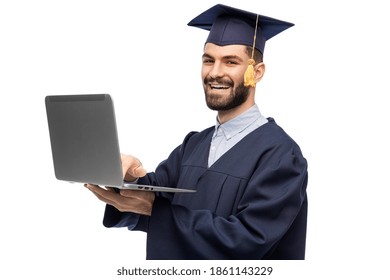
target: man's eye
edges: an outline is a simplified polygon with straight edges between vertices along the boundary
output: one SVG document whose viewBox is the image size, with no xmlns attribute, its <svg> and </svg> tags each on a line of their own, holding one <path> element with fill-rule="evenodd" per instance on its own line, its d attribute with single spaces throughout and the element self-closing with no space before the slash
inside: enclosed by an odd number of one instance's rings
<svg viewBox="0 0 390 280">
<path fill-rule="evenodd" d="M 239 64 L 235 61 L 227 61 L 227 64 L 232 65 L 236 65 Z"/>
<path fill-rule="evenodd" d="M 211 64 L 215 62 L 212 60 L 203 60 L 203 63 L 206 64 Z"/>
</svg>

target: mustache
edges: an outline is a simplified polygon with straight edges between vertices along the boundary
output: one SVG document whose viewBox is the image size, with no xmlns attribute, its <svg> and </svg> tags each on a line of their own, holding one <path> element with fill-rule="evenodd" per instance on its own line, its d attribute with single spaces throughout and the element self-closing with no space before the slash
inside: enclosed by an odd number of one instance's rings
<svg viewBox="0 0 390 280">
<path fill-rule="evenodd" d="M 207 76 L 204 80 L 204 84 L 213 83 L 217 83 L 226 86 L 232 87 L 234 86 L 234 82 L 233 81 L 229 79 L 219 78 L 213 78 L 209 76 Z"/>
</svg>

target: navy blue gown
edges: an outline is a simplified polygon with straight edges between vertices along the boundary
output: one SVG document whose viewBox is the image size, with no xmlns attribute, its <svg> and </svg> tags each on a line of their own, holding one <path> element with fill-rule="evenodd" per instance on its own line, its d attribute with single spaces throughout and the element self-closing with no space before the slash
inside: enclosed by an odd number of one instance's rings
<svg viewBox="0 0 390 280">
<path fill-rule="evenodd" d="M 307 163 L 298 145 L 270 118 L 269 122 L 249 134 L 217 160 L 212 166 L 208 167 L 208 155 L 214 126 L 200 132 L 192 132 L 188 134 L 182 144 L 173 151 L 168 158 L 159 165 L 155 171 L 140 179 L 139 183 L 184 188 L 197 189 L 196 193 L 157 194 L 150 217 L 122 212 L 107 204 L 103 223 L 107 227 L 127 227 L 132 230 L 147 231 L 147 259 L 284 259 L 304 259 L 305 251 L 307 212 Z"/>
</svg>

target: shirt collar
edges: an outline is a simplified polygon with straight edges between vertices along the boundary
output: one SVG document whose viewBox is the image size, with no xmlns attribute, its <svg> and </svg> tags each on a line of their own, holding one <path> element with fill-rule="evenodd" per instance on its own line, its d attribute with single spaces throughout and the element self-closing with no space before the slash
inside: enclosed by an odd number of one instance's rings
<svg viewBox="0 0 390 280">
<path fill-rule="evenodd" d="M 231 138 L 240 133 L 253 123 L 262 116 L 258 107 L 255 103 L 253 106 L 246 111 L 234 118 L 225 123 L 221 124 L 219 122 L 217 117 L 217 123 L 216 123 L 214 136 L 218 135 L 221 131 L 227 140 L 231 139 Z"/>
</svg>

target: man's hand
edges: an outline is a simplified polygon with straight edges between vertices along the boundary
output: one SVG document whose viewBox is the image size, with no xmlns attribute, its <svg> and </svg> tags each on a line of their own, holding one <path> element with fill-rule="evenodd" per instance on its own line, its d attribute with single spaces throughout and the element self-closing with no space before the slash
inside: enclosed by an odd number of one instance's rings
<svg viewBox="0 0 390 280">
<path fill-rule="evenodd" d="M 96 185 L 88 184 L 84 185 L 91 191 L 102 201 L 113 206 L 122 212 L 131 212 L 150 216 L 155 196 L 154 192 L 131 190 L 121 189 L 119 193 L 116 192 L 111 188 L 104 189 Z M 121 154 L 123 177 L 125 181 L 132 182 L 146 175 L 146 171 L 138 159 L 130 155 L 125 155 Z"/>
<path fill-rule="evenodd" d="M 127 155 L 121 154 L 122 168 L 124 180 L 130 182 L 134 181 L 140 177 L 144 177 L 147 173 L 145 169 L 144 169 L 140 160 L 130 155 Z"/>
<path fill-rule="evenodd" d="M 131 190 L 121 189 L 120 193 L 116 193 L 113 189 L 109 188 L 108 189 L 104 189 L 96 185 L 86 184 L 85 186 L 91 191 L 102 201 L 108 204 L 113 206 L 117 209 L 122 212 L 131 212 L 150 216 L 152 211 L 153 204 L 155 197 L 155 193 L 146 191 Z"/>
</svg>

